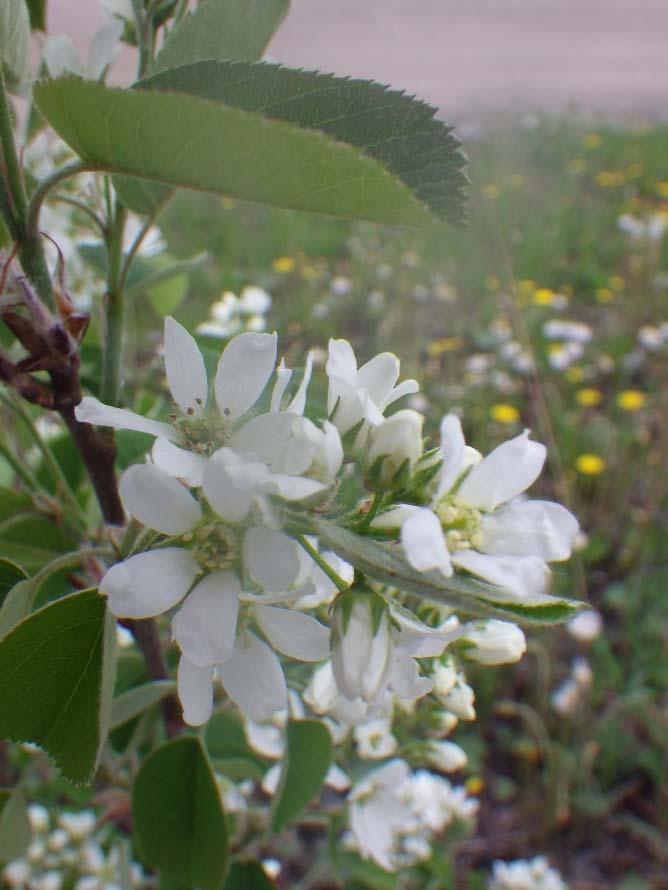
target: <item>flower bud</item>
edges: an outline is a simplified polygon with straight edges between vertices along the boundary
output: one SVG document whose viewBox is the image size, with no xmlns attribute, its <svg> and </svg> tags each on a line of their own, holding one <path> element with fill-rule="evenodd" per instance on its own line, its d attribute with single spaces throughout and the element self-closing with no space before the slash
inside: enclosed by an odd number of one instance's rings
<svg viewBox="0 0 668 890">
<path fill-rule="evenodd" d="M 338 596 L 334 604 L 332 627 L 332 667 L 338 688 L 345 697 L 351 700 L 361 698 L 366 701 L 373 701 L 385 685 L 393 662 L 393 645 L 391 637 L 389 611 L 385 602 L 381 597 L 370 591 L 356 591 L 352 590 Z"/>
<path fill-rule="evenodd" d="M 446 741 L 429 741 L 426 753 L 426 758 L 430 766 L 442 772 L 450 773 L 463 769 L 467 763 L 467 756 L 463 749 L 458 745 L 452 742 Z"/>
<path fill-rule="evenodd" d="M 382 490 L 394 487 L 406 481 L 423 451 L 422 431 L 423 417 L 416 411 L 409 409 L 402 409 L 370 430 L 364 462 L 366 484 L 373 490 Z"/>
<path fill-rule="evenodd" d="M 522 630 L 513 623 L 492 619 L 468 632 L 464 637 L 464 641 L 471 646 L 465 650 L 466 657 L 481 664 L 488 665 L 494 665 L 517 662 L 526 650 L 526 639 Z"/>
</svg>

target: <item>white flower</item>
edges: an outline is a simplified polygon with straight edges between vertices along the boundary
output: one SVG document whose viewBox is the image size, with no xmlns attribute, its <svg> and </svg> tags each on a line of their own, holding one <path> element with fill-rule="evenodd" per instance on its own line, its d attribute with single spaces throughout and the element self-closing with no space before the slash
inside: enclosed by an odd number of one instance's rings
<svg viewBox="0 0 668 890">
<path fill-rule="evenodd" d="M 391 731 L 392 723 L 391 719 L 385 718 L 379 718 L 359 724 L 354 727 L 353 733 L 357 748 L 357 755 L 363 759 L 383 759 L 393 755 L 396 751 L 398 746 L 397 740 Z"/>
<path fill-rule="evenodd" d="M 330 339 L 326 370 L 329 380 L 327 407 L 330 418 L 342 436 L 352 430 L 358 430 L 352 450 L 357 452 L 363 445 L 370 426 L 374 426 L 382 421 L 385 410 L 401 397 L 417 392 L 419 386 L 415 380 L 408 380 L 397 386 L 400 364 L 396 356 L 390 353 L 379 354 L 358 369 L 353 349 L 347 341 Z"/>
<path fill-rule="evenodd" d="M 392 666 L 393 644 L 390 631 L 389 611 L 383 599 L 371 591 L 351 591 L 341 595 L 335 600 L 332 621 L 332 667 L 338 688 L 349 699 L 361 698 L 368 702 L 374 700 L 385 685 Z"/>
<path fill-rule="evenodd" d="M 121 52 L 120 39 L 123 33 L 123 22 L 116 20 L 105 23 L 95 34 L 90 45 L 86 64 L 84 65 L 78 51 L 70 39 L 64 34 L 52 35 L 46 38 L 43 48 L 43 60 L 50 76 L 54 78 L 67 73 L 78 75 L 91 80 L 99 80 L 117 59 Z"/>
<path fill-rule="evenodd" d="M 474 701 L 475 697 L 473 689 L 466 683 L 466 679 L 463 673 L 457 671 L 451 662 L 445 664 L 440 661 L 436 666 L 432 674 L 434 692 L 444 706 L 458 718 L 465 720 L 475 720 Z"/>
<path fill-rule="evenodd" d="M 449 780 L 424 770 L 419 770 L 414 774 L 411 786 L 412 795 L 415 810 L 423 824 L 437 835 L 454 822 L 460 822 L 464 824 L 470 824 L 478 810 L 477 800 L 468 796 L 464 787 L 454 787 Z"/>
<path fill-rule="evenodd" d="M 545 322 L 543 326 L 543 334 L 547 339 L 556 340 L 561 340 L 578 344 L 583 345 L 587 343 L 592 339 L 593 333 L 591 328 L 587 325 L 581 322 L 574 321 L 563 319 L 552 319 Z"/>
<path fill-rule="evenodd" d="M 590 642 L 597 638 L 600 634 L 602 629 L 602 618 L 599 612 L 593 609 L 590 609 L 582 612 L 568 622 L 566 626 L 567 632 L 578 641 L 583 642 Z"/>
<path fill-rule="evenodd" d="M 493 873 L 488 885 L 488 890 L 567 890 L 567 886 L 563 881 L 558 871 L 550 867 L 546 858 L 541 855 L 530 860 L 518 860 L 511 862 L 496 861 L 493 866 Z"/>
<path fill-rule="evenodd" d="M 579 525 L 568 510 L 556 503 L 518 498 L 540 475 L 547 451 L 542 444 L 529 440 L 527 431 L 497 447 L 485 458 L 465 443 L 459 419 L 451 413 L 441 423 L 441 468 L 435 480 L 435 489 L 430 508 L 404 505 L 379 516 L 373 522 L 373 527 L 385 529 L 400 527 L 400 538 L 409 563 L 420 571 L 438 570 L 449 577 L 455 568 L 469 572 L 521 599 L 538 598 L 545 592 L 549 576 L 547 562 L 567 559 Z"/>
<path fill-rule="evenodd" d="M 243 333 L 231 340 L 221 354 L 214 382 L 214 390 L 218 416 L 207 415 L 208 389 L 207 375 L 201 353 L 193 337 L 170 316 L 165 321 L 164 357 L 167 380 L 173 398 L 183 416 L 172 425 L 144 417 L 128 410 L 105 405 L 93 397 L 85 397 L 75 410 L 77 420 L 118 429 L 130 429 L 156 436 L 158 440 L 153 452 L 153 460 L 170 473 L 195 485 L 200 483 L 206 462 L 204 455 L 210 453 L 227 440 L 240 421 L 256 403 L 271 377 L 276 359 L 276 334 Z"/>
<path fill-rule="evenodd" d="M 472 625 L 463 636 L 464 641 L 471 645 L 464 651 L 467 658 L 485 665 L 493 665 L 516 662 L 520 659 L 526 650 L 526 639 L 524 633 L 518 626 L 508 622 L 493 619 L 488 621 Z"/>
<path fill-rule="evenodd" d="M 422 427 L 424 418 L 418 412 L 411 409 L 404 409 L 398 411 L 390 417 L 383 420 L 370 431 L 364 456 L 365 473 L 368 486 L 374 490 L 383 490 L 391 487 L 410 475 L 423 450 Z"/>
</svg>

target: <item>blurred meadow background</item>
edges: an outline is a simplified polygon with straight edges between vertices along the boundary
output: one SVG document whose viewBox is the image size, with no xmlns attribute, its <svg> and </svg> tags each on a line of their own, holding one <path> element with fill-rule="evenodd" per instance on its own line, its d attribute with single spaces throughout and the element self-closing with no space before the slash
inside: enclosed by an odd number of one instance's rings
<svg viewBox="0 0 668 890">
<path fill-rule="evenodd" d="M 469 160 L 471 192 L 468 228 L 415 232 L 260 208 L 182 191 L 160 223 L 170 256 L 182 262 L 177 275 L 161 278 L 159 264 L 134 287 L 127 357 L 127 404 L 152 398 L 162 317 L 169 312 L 198 335 L 213 357 L 238 323 L 276 329 L 289 367 L 314 346 L 323 362 L 329 336 L 349 338 L 361 360 L 388 349 L 400 356 L 404 376 L 416 376 L 423 388 L 414 405 L 429 416 L 431 435 L 447 410 L 461 413 L 468 442 L 485 451 L 526 427 L 549 448 L 549 459 L 540 495 L 557 498 L 577 513 L 583 530 L 574 558 L 555 572 L 558 592 L 587 600 L 595 611 L 572 627 L 530 634 L 529 653 L 520 663 L 500 670 L 468 672 L 476 694 L 478 721 L 459 725 L 452 738 L 468 752 L 467 787 L 481 801 L 478 831 L 449 845 L 416 887 L 457 887 L 483 888 L 492 861 L 545 854 L 575 890 L 612 887 L 631 890 L 668 888 L 668 389 L 668 128 L 660 117 L 665 108 L 665 38 L 668 14 L 660 3 L 426 3 L 420 35 L 403 29 L 402 3 L 356 5 L 295 4 L 270 54 L 283 61 L 368 76 L 414 91 L 441 106 L 441 118 L 455 124 Z M 53 3 L 51 31 L 77 28 L 87 28 L 78 3 Z M 18 524 L 6 515 L 2 551 L 13 558 L 28 547 Z M 82 480 L 64 441 L 55 439 L 51 450 L 72 487 Z M 370 869 L 352 887 L 400 888 L 404 879 Z M 310 20 L 325 14 L 333 27 L 324 45 L 308 38 Z M 124 462 L 136 459 L 135 438 L 119 436 Z M 98 358 L 93 338 L 83 353 L 92 366 Z M 48 462 L 41 468 L 47 489 L 54 484 Z M 84 260 L 95 268 L 96 252 L 83 250 Z"/>
</svg>

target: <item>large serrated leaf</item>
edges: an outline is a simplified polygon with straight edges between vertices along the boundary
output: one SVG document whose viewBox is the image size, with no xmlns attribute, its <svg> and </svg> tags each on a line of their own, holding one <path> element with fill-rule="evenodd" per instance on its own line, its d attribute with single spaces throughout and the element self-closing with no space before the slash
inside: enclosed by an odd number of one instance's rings
<svg viewBox="0 0 668 890">
<path fill-rule="evenodd" d="M 159 73 L 138 83 L 137 88 L 168 90 L 197 96 L 296 125 L 303 129 L 320 131 L 340 142 L 354 146 L 381 163 L 439 218 L 454 223 L 463 222 L 466 181 L 465 159 L 451 128 L 435 117 L 437 109 L 424 102 L 375 82 L 287 68 L 282 65 L 231 60 L 204 60 Z"/>
<path fill-rule="evenodd" d="M 151 65 L 152 73 L 203 59 L 238 59 L 255 60 L 261 57 L 271 37 L 289 9 L 289 0 L 202 0 L 194 11 L 185 17 L 169 34 L 162 48 Z"/>
<path fill-rule="evenodd" d="M 23 621 L 0 642 L 0 738 L 34 742 L 47 751 L 70 780 L 84 783 L 92 776 L 108 729 L 115 670 L 115 622 L 106 608 L 106 601 L 93 589 L 65 597 L 36 612 Z"/>
<path fill-rule="evenodd" d="M 285 751 L 280 780 L 273 803 L 271 814 L 271 823 L 273 831 L 279 831 L 293 819 L 300 814 L 307 805 L 318 793 L 331 764 L 332 752 L 332 741 L 330 733 L 324 724 L 316 720 L 290 720 L 287 725 Z"/>
<path fill-rule="evenodd" d="M 40 83 L 34 87 L 35 102 L 53 127 L 84 161 L 96 168 L 138 176 L 171 185 L 210 191 L 276 206 L 408 226 L 430 226 L 435 220 L 429 209 L 419 201 L 408 186 L 393 176 L 382 163 L 324 134 L 187 94 L 143 90 L 131 91 L 107 88 L 103 85 L 68 77 Z"/>
<path fill-rule="evenodd" d="M 477 617 L 491 617 L 513 620 L 525 625 L 548 625 L 566 621 L 585 607 L 584 603 L 544 594 L 525 600 L 519 600 L 501 588 L 458 574 L 447 578 L 437 571 L 419 572 L 411 567 L 403 557 L 399 548 L 361 536 L 325 520 L 309 520 L 307 529 L 340 556 L 355 565 L 358 570 L 372 578 L 405 591 L 452 607 L 461 613 Z"/>
<path fill-rule="evenodd" d="M 134 827 L 141 852 L 147 862 L 187 887 L 205 890 L 220 890 L 227 867 L 227 831 L 224 811 L 213 771 L 199 740 L 194 737 L 182 737 L 160 747 L 146 759 L 135 780 L 132 807 Z"/>
</svg>

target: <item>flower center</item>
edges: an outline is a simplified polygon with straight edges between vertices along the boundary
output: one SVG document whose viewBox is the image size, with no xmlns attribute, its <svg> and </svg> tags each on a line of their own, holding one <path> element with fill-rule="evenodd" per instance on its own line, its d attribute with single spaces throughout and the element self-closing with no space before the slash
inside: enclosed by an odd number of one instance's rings
<svg viewBox="0 0 668 890">
<path fill-rule="evenodd" d="M 482 514 L 478 509 L 457 503 L 451 499 L 446 497 L 437 506 L 435 511 L 439 518 L 444 532 L 448 548 L 452 553 L 458 550 L 475 549 L 482 545 L 483 538 L 481 526 Z"/>
<path fill-rule="evenodd" d="M 179 436 L 182 446 L 187 449 L 205 455 L 209 455 L 226 444 L 231 432 L 231 424 L 228 419 L 215 415 L 196 415 L 193 410 L 189 409 L 186 415 L 172 414 L 170 419 Z"/>
<path fill-rule="evenodd" d="M 231 568 L 238 561 L 240 554 L 240 541 L 237 533 L 233 527 L 219 521 L 209 521 L 201 524 L 191 532 L 186 533 L 183 537 L 184 542 L 191 544 L 191 553 L 203 571 L 213 571 Z"/>
</svg>

